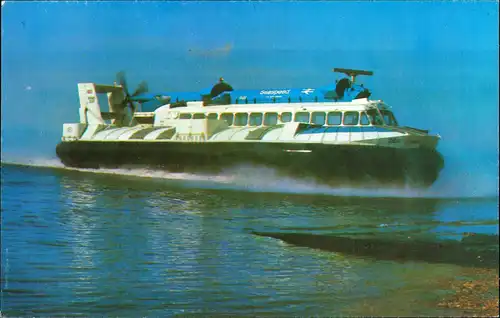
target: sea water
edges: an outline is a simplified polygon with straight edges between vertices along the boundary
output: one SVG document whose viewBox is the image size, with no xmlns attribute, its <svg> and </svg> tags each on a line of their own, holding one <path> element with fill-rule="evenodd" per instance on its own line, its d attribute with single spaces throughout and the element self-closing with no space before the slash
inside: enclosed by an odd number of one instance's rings
<svg viewBox="0 0 500 318">
<path fill-rule="evenodd" d="M 240 315 L 458 315 L 479 313 L 476 309 L 442 306 L 456 291 L 457 284 L 466 281 L 493 281 L 498 275 L 498 196 L 483 193 L 472 196 L 407 189 L 385 190 L 336 189 L 292 179 L 273 179 L 272 171 L 251 167 L 216 176 L 178 174 L 142 169 L 96 170 L 65 169 L 57 162 L 33 162 L 27 166 L 2 164 L 2 280 L 1 307 L 3 316 L 80 315 L 144 316 L 229 314 Z M 340 252 L 334 241 L 324 249 L 300 240 L 292 244 L 283 240 L 253 233 L 311 234 L 320 245 L 333 237 L 368 238 L 368 245 L 361 248 L 376 250 L 384 240 L 388 250 L 379 250 L 368 256 L 358 249 Z M 461 242 L 471 235 L 481 239 L 465 248 L 422 251 L 422 244 Z M 479 303 L 494 298 L 499 291 L 491 288 L 476 292 Z M 409 248 L 391 254 L 397 243 L 405 241 Z"/>
</svg>

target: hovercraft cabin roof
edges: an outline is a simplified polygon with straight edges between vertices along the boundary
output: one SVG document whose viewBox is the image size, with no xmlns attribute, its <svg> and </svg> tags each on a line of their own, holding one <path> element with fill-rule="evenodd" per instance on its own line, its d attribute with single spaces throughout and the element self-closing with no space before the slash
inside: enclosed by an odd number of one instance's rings
<svg viewBox="0 0 500 318">
<path fill-rule="evenodd" d="M 157 107 L 165 104 L 176 104 L 183 107 L 186 102 L 197 101 L 202 101 L 205 106 L 236 104 L 287 103 L 316 102 L 348 102 L 356 99 L 367 98 L 371 95 L 370 91 L 361 85 L 354 83 L 347 78 L 343 78 L 334 85 L 323 86 L 318 88 L 305 87 L 303 88 L 280 88 L 262 89 L 232 90 L 231 86 L 227 85 L 231 90 L 221 91 L 217 91 L 218 95 L 214 96 L 213 89 L 207 94 L 208 90 L 204 90 L 200 92 L 167 92 L 154 94 L 147 93 L 132 97 L 132 100 L 143 103 L 148 102 L 153 102 L 143 105 L 147 108 Z"/>
</svg>

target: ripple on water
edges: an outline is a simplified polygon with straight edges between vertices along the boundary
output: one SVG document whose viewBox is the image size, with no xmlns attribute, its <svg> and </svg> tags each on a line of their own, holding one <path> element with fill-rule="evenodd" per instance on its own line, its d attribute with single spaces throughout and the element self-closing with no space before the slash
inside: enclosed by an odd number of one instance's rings
<svg viewBox="0 0 500 318">
<path fill-rule="evenodd" d="M 307 233 L 321 236 L 374 237 L 395 241 L 409 236 L 434 242 L 446 239 L 454 233 L 458 242 L 465 232 L 499 234 L 492 228 L 498 225 L 497 200 L 469 201 L 458 200 L 386 198 L 342 198 L 332 196 L 248 193 L 221 189 L 199 189 L 154 181 L 147 182 L 118 176 L 95 177 L 91 174 L 52 173 L 50 178 L 24 171 L 17 171 L 16 179 L 28 178 L 33 184 L 28 189 L 15 184 L 2 188 L 2 244 L 9 250 L 2 259 L 3 312 L 9 316 L 110 315 L 118 316 L 217 315 L 228 313 L 235 315 L 416 315 L 452 315 L 458 312 L 453 308 L 438 308 L 437 303 L 454 288 L 447 283 L 464 274 L 462 268 L 453 264 L 428 264 L 419 259 L 397 262 L 316 249 L 253 235 L 252 231 L 283 233 Z M 476 235 L 475 247 L 489 244 L 487 238 Z M 31 192 L 38 194 L 23 202 L 28 206 L 19 205 L 19 198 Z M 36 187 L 42 184 L 50 190 L 39 192 Z"/>
</svg>

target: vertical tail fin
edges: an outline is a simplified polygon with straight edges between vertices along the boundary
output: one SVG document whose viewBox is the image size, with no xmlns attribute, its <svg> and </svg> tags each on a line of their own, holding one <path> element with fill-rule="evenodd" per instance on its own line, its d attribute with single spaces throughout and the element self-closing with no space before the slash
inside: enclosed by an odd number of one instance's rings
<svg viewBox="0 0 500 318">
<path fill-rule="evenodd" d="M 120 107 L 123 102 L 124 98 L 123 88 L 121 86 L 103 85 L 92 83 L 79 83 L 78 86 L 80 105 L 80 123 L 91 124 L 105 124 L 105 120 L 111 120 L 111 124 L 122 126 L 125 121 L 126 115 L 122 106 Z M 107 94 L 108 105 L 108 109 L 100 108 L 105 105 L 100 105 L 98 94 Z"/>
</svg>

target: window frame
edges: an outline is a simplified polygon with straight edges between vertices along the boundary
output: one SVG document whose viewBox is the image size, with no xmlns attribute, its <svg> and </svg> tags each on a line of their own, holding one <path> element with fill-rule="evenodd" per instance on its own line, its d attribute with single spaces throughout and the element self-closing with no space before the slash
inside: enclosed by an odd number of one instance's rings
<svg viewBox="0 0 500 318">
<path fill-rule="evenodd" d="M 248 120 L 249 116 L 248 113 L 244 112 L 236 112 L 238 113 L 234 113 L 233 122 L 233 126 L 238 127 L 243 127 L 248 125 Z M 246 116 L 246 119 L 245 124 L 242 124 L 238 123 L 239 118 L 243 116 Z"/>
<path fill-rule="evenodd" d="M 181 120 L 192 119 L 193 115 L 192 113 L 182 113 L 182 111 L 179 115 L 179 119 Z M 189 115 L 189 117 L 183 117 L 183 115 Z"/>
<path fill-rule="evenodd" d="M 192 114 L 192 119 L 206 119 L 206 114 L 204 113 L 196 113 Z M 200 118 L 194 118 L 198 115 L 202 115 L 204 117 Z"/>
<path fill-rule="evenodd" d="M 293 122 L 293 117 L 294 117 L 292 112 L 286 111 L 288 112 L 282 112 L 279 114 L 279 118 L 280 122 L 285 123 Z M 283 115 L 286 114 L 290 116 L 290 120 L 286 121 L 283 120 Z"/>
<path fill-rule="evenodd" d="M 293 122 L 308 123 L 306 124 L 310 123 L 311 117 L 311 113 L 307 111 L 298 111 L 300 112 L 295 112 L 293 118 Z M 297 115 L 299 114 L 306 114 L 308 115 L 308 119 L 307 122 L 301 121 L 297 121 Z"/>
<path fill-rule="evenodd" d="M 355 126 L 359 125 L 360 116 L 359 111 L 345 111 L 343 114 L 343 118 L 342 125 L 345 126 Z M 347 124 L 345 123 L 346 117 L 348 114 L 349 113 L 356 114 L 357 116 L 357 122 L 354 124 Z"/>
<path fill-rule="evenodd" d="M 252 127 L 256 127 L 264 125 L 263 124 L 264 118 L 264 114 L 261 112 L 253 112 L 249 114 L 248 119 L 248 126 Z M 251 122 L 252 115 L 260 115 L 260 124 L 256 125 L 252 125 Z"/>
<path fill-rule="evenodd" d="M 379 110 L 375 108 L 371 108 L 371 109 L 366 110 L 366 112 L 369 117 L 372 126 L 381 126 L 385 125 L 385 122 L 383 117 Z M 375 122 L 377 117 L 381 121 L 378 123 Z M 369 112 L 374 112 L 375 116 L 370 115 Z"/>
<path fill-rule="evenodd" d="M 231 123 L 228 123 L 228 126 L 232 126 L 234 123 L 234 113 L 228 112 L 224 113 L 221 113 L 219 117 L 220 117 L 220 120 L 224 120 L 227 123 L 226 119 L 223 118 L 223 116 L 228 115 L 232 116 L 231 117 Z"/>
<path fill-rule="evenodd" d="M 312 124 L 324 126 L 326 123 L 327 116 L 327 112 L 323 111 L 314 111 L 316 112 L 312 112 L 310 116 L 310 123 Z M 319 124 L 313 122 L 313 118 L 315 114 L 323 114 L 323 123 Z"/>
<path fill-rule="evenodd" d="M 359 125 L 364 126 L 371 126 L 372 124 L 370 118 L 366 112 L 367 111 L 361 111 L 360 114 L 359 121 Z M 365 116 L 368 122 L 367 124 L 363 124 L 362 121 L 363 116 Z"/>
<path fill-rule="evenodd" d="M 399 125 L 395 117 L 393 112 L 389 110 L 383 109 L 384 110 L 380 110 L 380 114 L 385 125 L 394 127 L 398 127 Z M 390 119 L 395 123 L 393 124 L 388 124 L 386 121 L 385 116 L 389 116 L 389 120 Z"/>
<path fill-rule="evenodd" d="M 326 123 L 329 126 L 341 126 L 343 123 L 343 112 L 341 111 L 329 111 L 331 112 L 327 112 Z M 337 124 L 330 124 L 328 119 L 331 113 L 332 115 L 333 113 L 337 113 L 340 114 L 340 122 Z"/>
<path fill-rule="evenodd" d="M 279 118 L 279 113 L 277 112 L 265 112 L 264 114 L 263 125 L 266 126 L 273 126 L 278 124 Z M 270 124 L 266 123 L 266 119 L 268 118 L 269 114 L 274 114 L 276 115 L 276 119 L 274 123 L 272 124 Z"/>
</svg>

